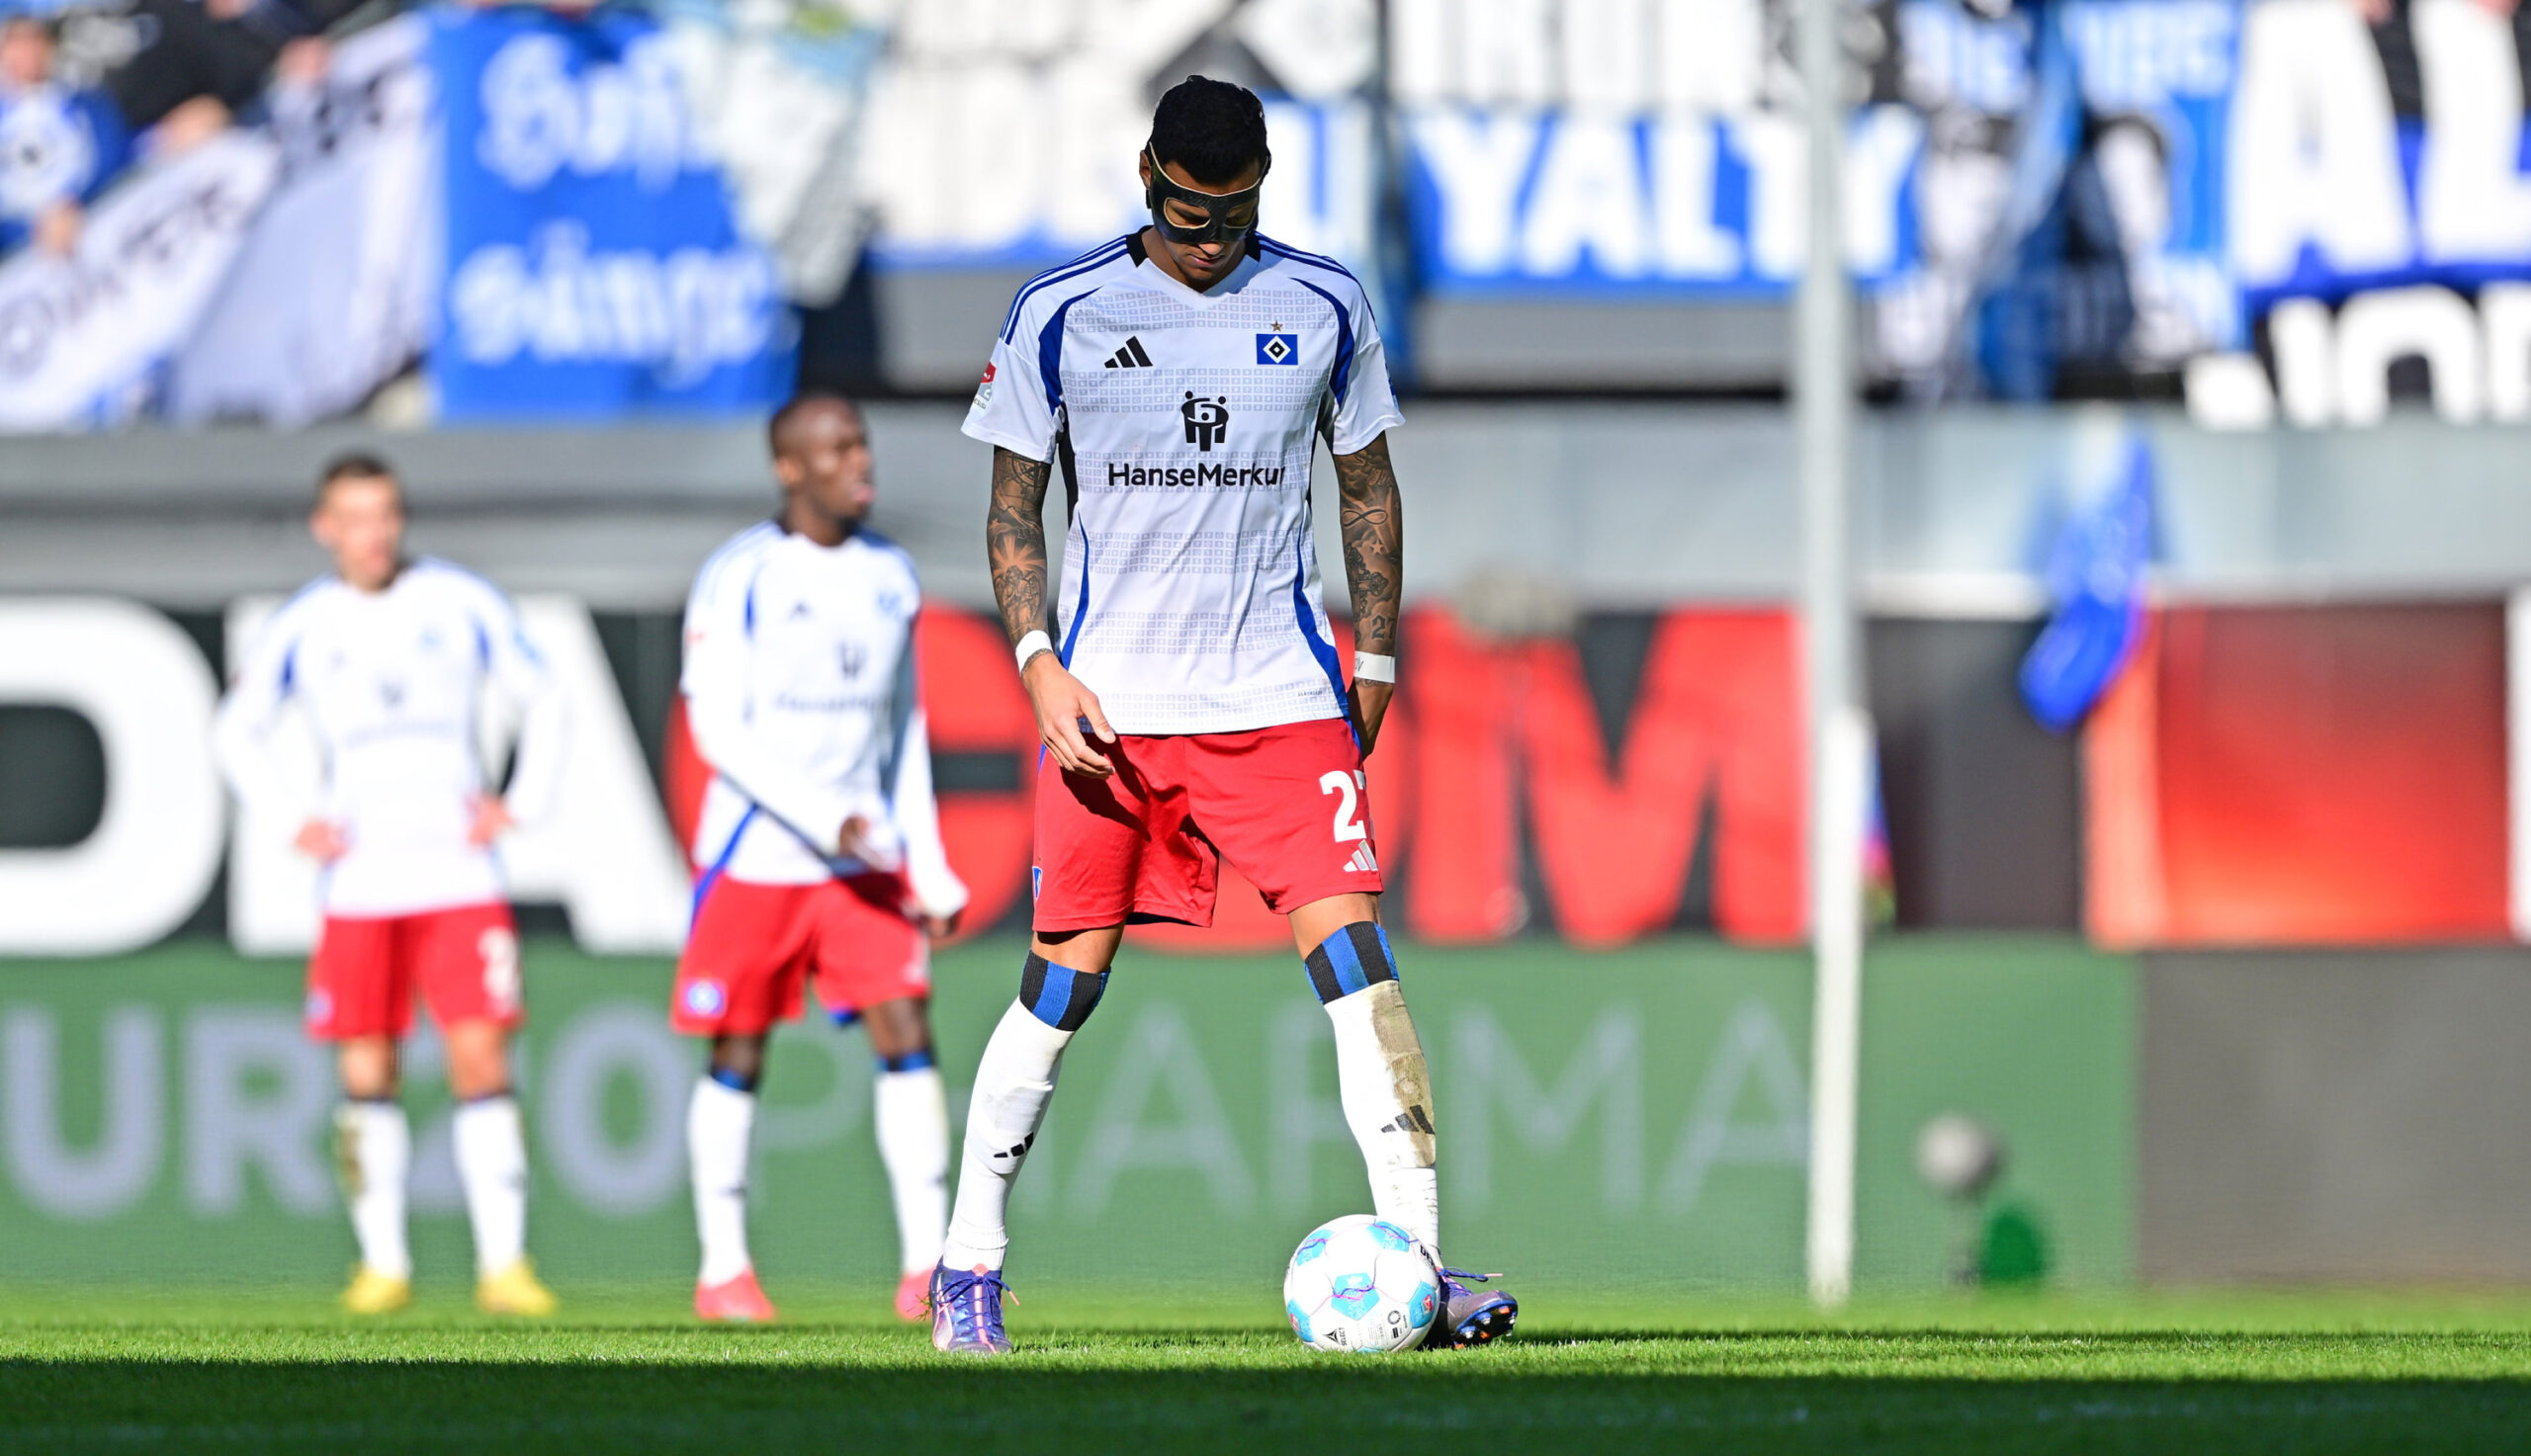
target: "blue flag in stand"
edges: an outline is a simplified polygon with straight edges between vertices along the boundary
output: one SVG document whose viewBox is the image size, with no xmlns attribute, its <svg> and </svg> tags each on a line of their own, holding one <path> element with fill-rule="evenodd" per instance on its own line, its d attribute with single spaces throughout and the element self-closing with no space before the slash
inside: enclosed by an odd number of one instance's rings
<svg viewBox="0 0 2531 1456">
<path fill-rule="evenodd" d="M 750 416 L 783 399 L 796 374 L 796 325 L 772 256 L 740 232 L 722 171 L 708 157 L 660 24 L 627 7 L 602 6 L 580 17 L 535 6 L 434 9 L 431 56 L 444 114 L 445 271 L 441 297 L 444 328 L 427 361 L 444 423 L 619 418 L 635 415 Z"/>
<path fill-rule="evenodd" d="M 2128 663 L 2140 635 L 2144 610 L 2143 574 L 2151 544 L 2153 460 L 2148 443 L 2138 433 L 2130 436 L 2122 477 L 2106 494 L 2073 514 L 2056 543 L 2048 574 L 2056 610 L 2021 663 L 2019 682 L 2024 700 L 2037 720 L 2051 731 L 2062 732 L 2075 727 Z"/>
</svg>

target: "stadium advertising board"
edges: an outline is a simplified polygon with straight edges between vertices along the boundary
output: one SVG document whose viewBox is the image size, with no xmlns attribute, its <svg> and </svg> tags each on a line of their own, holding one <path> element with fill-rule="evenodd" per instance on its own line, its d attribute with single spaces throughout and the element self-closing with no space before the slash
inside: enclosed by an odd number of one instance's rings
<svg viewBox="0 0 2531 1456">
<path fill-rule="evenodd" d="M 2523 651 L 2501 604 L 2321 608 L 2167 607 L 2154 611 L 2136 658 L 2081 728 L 2079 785 L 2066 759 L 2061 846 L 2023 836 L 2025 852 L 2067 866 L 2065 918 L 2108 946 L 2402 943 L 2506 939 L 2531 901 L 2515 849 L 2531 816 L 2507 808 L 2531 714 L 2507 710 L 2508 650 Z M 1613 947 L 1679 929 L 1710 929 L 1746 946 L 1792 945 L 1802 936 L 1802 782 L 1792 621 L 1780 609 L 1672 608 L 1573 634 L 1493 639 L 1439 606 L 1406 613 L 1402 686 L 1368 769 L 1366 808 L 1388 875 L 1387 921 L 1426 944 L 1486 945 L 1542 932 L 1581 948 Z M 298 952 L 315 933 L 314 870 L 278 826 L 228 814 L 208 747 L 215 665 L 177 624 L 130 602 L 53 598 L 1 601 L 0 706 L 67 710 L 94 733 L 96 769 L 21 773 L 54 796 L 17 820 L 87 826 L 0 851 L 0 954 L 106 955 L 148 945 L 192 920 L 256 955 Z M 628 705 L 633 680 L 673 681 L 674 655 L 645 667 L 612 655 L 587 608 L 570 598 L 528 596 L 521 613 L 568 702 L 574 747 L 556 814 L 504 842 L 515 899 L 562 908 L 584 950 L 668 953 L 683 941 L 690 896 L 683 841 L 706 776 L 667 698 Z M 996 620 L 934 602 L 917 625 L 944 841 L 972 896 L 971 932 L 1025 927 L 1039 737 Z M 2028 817 L 2030 804 L 1980 806 L 2000 782 L 2045 797 L 2053 782 L 1980 762 L 1956 784 L 1922 761 L 1918 711 L 1875 691 L 1895 738 L 1885 745 L 1900 905 L 1948 902 L 1941 874 L 2015 885 L 2013 867 L 1931 864 L 1928 829 Z M 1150 925 L 1129 932 L 1143 950 L 1263 953 L 1284 947 L 1288 931 L 1228 866 L 1210 929 Z M 235 642 L 272 605 L 257 598 L 232 607 L 223 634 Z M 1994 721 L 2041 739 L 2018 701 L 1998 701 Z M 316 773 L 313 745 L 286 719 L 302 774 Z M 1935 914 L 1925 924 L 2033 924 Z M 225 885 L 218 914 L 198 920 L 205 899 Z M 1983 728 L 1991 752 L 2025 753 Z M 497 721 L 484 759 L 502 761 Z"/>
<path fill-rule="evenodd" d="M 1741 942 L 1787 944 L 1801 932 L 1801 789 L 1790 622 L 1782 610 L 1676 610 L 1657 617 L 1630 706 L 1604 716 L 1573 641 L 1495 642 L 1475 636 L 1443 611 L 1418 608 L 1406 617 L 1411 670 L 1369 769 L 1368 811 L 1391 874 L 1390 915 L 1414 936 L 1478 944 L 1544 927 L 1582 945 L 1611 946 L 1679 926 L 1710 926 Z M 166 618 L 125 602 L 0 601 L 0 632 L 35 645 L 0 664 L 0 703 L 65 704 L 97 725 L 106 786 L 96 828 L 78 843 L 0 854 L 0 953 L 106 954 L 149 944 L 184 922 L 227 867 L 225 929 L 239 949 L 266 955 L 305 949 L 316 931 L 315 868 L 288 846 L 292 827 L 235 815 L 222 846 L 221 791 L 208 752 L 211 665 Z M 566 597 L 525 597 L 521 615 L 569 702 L 573 749 L 556 814 L 503 842 L 514 899 L 564 906 L 580 945 L 596 952 L 670 951 L 683 941 L 690 891 L 675 824 L 690 825 L 704 771 L 678 731 L 665 735 L 666 812 L 615 674 L 583 605 Z M 941 823 L 950 858 L 974 893 L 970 926 L 1016 928 L 1025 917 L 1038 736 L 998 623 L 979 613 L 934 603 L 920 617 L 924 701 L 941 781 Z M 1232 951 L 1281 946 L 1287 932 L 1227 867 L 1214 927 L 1203 931 L 1155 926 L 1134 933 L 1154 948 Z M 231 607 L 224 636 L 235 644 L 274 604 L 251 598 Z M 193 809 L 151 834 L 145 793 Z M 302 775 L 318 772 L 313 739 L 286 719 Z M 497 713 L 485 761 L 503 759 Z"/>
<path fill-rule="evenodd" d="M 183 631 L 155 612 L 123 601 L 45 597 L 0 601 L 0 702 L 68 708 L 94 731 L 105 787 L 92 828 L 71 845 L 0 851 L 0 954 L 109 954 L 152 943 L 182 925 L 228 869 L 226 924 L 239 947 L 264 954 L 303 949 L 314 940 L 317 904 L 313 866 L 287 848 L 291 828 L 227 815 L 209 738 L 217 688 L 210 664 Z M 505 845 L 503 858 L 517 898 L 567 905 L 579 943 L 598 951 L 672 951 L 683 941 L 687 882 L 627 714 L 583 606 L 567 599 L 528 598 L 521 613 L 568 702 L 575 742 L 553 820 Z M 292 720 L 300 772 L 312 779 L 318 769 L 312 735 Z M 264 599 L 239 603 L 231 631 L 242 634 L 274 605 Z"/>
<path fill-rule="evenodd" d="M 430 50 L 445 113 L 446 241 L 445 333 L 428 361 L 443 419 L 602 418 L 641 412 L 721 412 L 769 407 L 792 382 L 796 329 L 772 255 L 740 233 L 725 185 L 687 107 L 665 34 L 651 19 L 614 9 L 572 21 L 533 7 L 438 13 Z"/>
<path fill-rule="evenodd" d="M 1807 969 L 1799 954 L 1671 946 L 1600 956 L 1505 949 L 1407 955 L 1440 1097 L 1444 1193 L 1454 1242 L 1521 1274 L 1527 1290 L 1612 1284 L 1643 1293 L 1798 1287 L 1806 1115 Z M 15 963 L 0 984 L 0 1280 L 326 1290 L 352 1256 L 329 1155 L 332 1059 L 302 1034 L 298 963 L 242 960 L 200 944 L 161 948 L 99 976 L 93 963 Z M 1011 1208 L 1019 1283 L 1137 1289 L 1153 1283 L 1253 1286 L 1266 1306 L 1298 1233 L 1364 1202 L 1360 1159 L 1337 1106 L 1329 1023 L 1290 953 L 1204 961 L 1129 956 L 1092 1024 L 1065 1058 L 1064 1095 L 1039 1138 Z M 2019 1162 L 2006 1191 L 2045 1225 L 2056 1273 L 2075 1282 L 2114 1282 L 2132 1269 L 2131 974 L 2117 961 L 2020 947 L 1893 962 L 1886 1038 L 1866 1075 L 1875 1156 L 1863 1167 L 1867 1272 L 1920 1288 L 1944 1277 L 1955 1230 L 1943 1201 L 1917 1183 L 1907 1156 L 1917 1123 L 1946 1107 L 1978 1108 L 2011 1136 Z M 560 1290 L 690 1285 L 694 1244 L 683 1134 L 697 1049 L 666 1029 L 670 972 L 664 960 L 590 961 L 554 942 L 530 943 L 519 1083 L 529 1126 L 531 1249 Z M 885 1178 L 871 1145 L 867 1044 L 814 1017 L 776 1033 L 751 1176 L 755 1259 L 776 1299 L 799 1285 L 892 1287 L 896 1248 Z M 438 1043 L 422 1031 L 409 1054 L 416 1259 L 423 1281 L 456 1283 L 470 1266 Z M 974 1056 L 1009 999 L 1017 954 L 1007 941 L 941 954 L 934 1014 L 953 1107 L 963 1114 Z M 1984 1054 L 1965 1069 L 1954 1052 L 1969 1026 Z"/>
</svg>

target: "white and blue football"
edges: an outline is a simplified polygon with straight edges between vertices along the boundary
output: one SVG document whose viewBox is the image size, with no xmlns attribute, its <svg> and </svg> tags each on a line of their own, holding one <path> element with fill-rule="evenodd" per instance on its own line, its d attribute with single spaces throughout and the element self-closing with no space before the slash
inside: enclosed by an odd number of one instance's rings
<svg viewBox="0 0 2531 1456">
<path fill-rule="evenodd" d="M 1439 1308 L 1439 1281 L 1434 1267 L 1400 1227 L 1367 1215 L 1349 1215 L 1320 1226 L 1301 1242 L 1288 1266 L 1284 1286 L 1285 1308 L 1296 1337 L 1311 1348 L 1334 1352 L 1381 1354 L 1414 1347 L 1425 1338 Z"/>
</svg>

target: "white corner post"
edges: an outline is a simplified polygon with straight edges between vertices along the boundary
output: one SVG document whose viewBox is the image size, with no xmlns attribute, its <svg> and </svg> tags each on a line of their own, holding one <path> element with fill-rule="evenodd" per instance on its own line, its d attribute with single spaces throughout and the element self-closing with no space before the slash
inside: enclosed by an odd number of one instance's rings
<svg viewBox="0 0 2531 1456">
<path fill-rule="evenodd" d="M 1796 53 L 1805 90 L 1807 233 L 1805 266 L 1796 298 L 1792 383 L 1802 522 L 1801 601 L 1809 768 L 1807 877 L 1814 986 L 1805 1251 L 1808 1288 L 1815 1304 L 1829 1309 L 1845 1304 L 1852 1287 L 1863 947 L 1862 855 L 1870 733 L 1859 702 L 1858 636 L 1853 604 L 1849 503 L 1855 400 L 1851 292 L 1843 258 L 1842 162 L 1847 104 L 1840 27 L 1845 0 L 1799 0 Z"/>
</svg>

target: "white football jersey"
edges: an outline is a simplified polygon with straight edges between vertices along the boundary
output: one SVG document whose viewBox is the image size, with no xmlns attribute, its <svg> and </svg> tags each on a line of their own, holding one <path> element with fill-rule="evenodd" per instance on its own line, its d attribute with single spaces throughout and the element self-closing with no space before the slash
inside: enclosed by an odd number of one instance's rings
<svg viewBox="0 0 2531 1456">
<path fill-rule="evenodd" d="M 315 816 L 335 822 L 349 846 L 321 878 L 325 913 L 349 917 L 396 915 L 497 900 L 504 893 L 495 850 L 468 844 L 474 797 L 491 790 L 478 744 L 487 690 L 499 691 L 524 710 L 508 800 L 514 817 L 531 821 L 551 807 L 563 765 L 563 702 L 505 596 L 487 581 L 447 562 L 425 557 L 406 565 L 382 592 L 363 592 L 330 574 L 307 585 L 273 615 L 247 652 L 220 707 L 215 733 L 219 759 L 237 795 L 268 823 L 294 825 Z M 283 710 L 294 702 L 305 707 L 325 759 L 320 801 L 299 804 L 270 752 L 267 734 Z"/>
<path fill-rule="evenodd" d="M 1366 294 L 1343 267 L 1255 234 L 1248 257 L 1211 291 L 1196 293 L 1147 259 L 1137 232 L 1035 278 L 1018 292 L 963 428 L 968 436 L 1061 468 L 1073 510 L 1057 596 L 1062 659 L 1096 695 L 1116 731 L 1155 734 L 1236 731 L 1345 716 L 1344 681 L 1324 609 L 1310 526 L 1312 441 L 1324 430 L 1336 455 L 1353 454 L 1400 420 Z"/>
<path fill-rule="evenodd" d="M 685 617 L 682 690 L 697 751 L 713 769 L 692 851 L 702 875 L 764 884 L 811 884 L 838 874 L 904 869 L 921 910 L 944 916 L 964 907 L 968 893 L 948 866 L 938 830 L 926 729 L 917 692 L 914 632 L 920 592 L 912 558 L 900 548 L 865 530 L 829 549 L 767 521 L 741 532 L 709 558 L 698 574 Z M 870 824 L 867 861 L 833 856 L 841 825 L 856 814 Z"/>
</svg>

